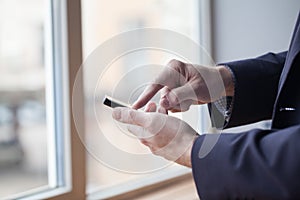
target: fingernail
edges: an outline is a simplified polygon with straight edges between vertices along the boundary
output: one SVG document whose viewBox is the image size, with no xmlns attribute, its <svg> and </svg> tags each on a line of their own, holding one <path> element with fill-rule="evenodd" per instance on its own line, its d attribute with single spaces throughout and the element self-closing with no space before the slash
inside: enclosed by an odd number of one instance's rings
<svg viewBox="0 0 300 200">
<path fill-rule="evenodd" d="M 134 102 L 131 106 L 131 108 L 136 109 L 136 102 Z"/>
<path fill-rule="evenodd" d="M 119 120 L 121 117 L 121 112 L 120 108 L 114 108 L 112 113 L 112 117 L 116 120 Z"/>
</svg>

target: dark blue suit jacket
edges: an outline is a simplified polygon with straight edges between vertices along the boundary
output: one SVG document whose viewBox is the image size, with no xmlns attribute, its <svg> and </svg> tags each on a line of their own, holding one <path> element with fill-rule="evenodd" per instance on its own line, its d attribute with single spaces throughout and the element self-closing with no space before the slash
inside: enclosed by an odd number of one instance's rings
<svg viewBox="0 0 300 200">
<path fill-rule="evenodd" d="M 281 199 L 300 199 L 300 53 L 300 15 L 295 28 L 289 50 L 278 54 L 270 53 L 255 59 L 226 63 L 232 70 L 236 79 L 236 84 L 233 109 L 229 122 L 224 125 L 224 118 L 211 104 L 211 115 L 214 125 L 220 127 L 231 127 L 267 119 L 272 119 L 272 130 L 264 130 L 256 129 L 237 134 L 221 134 L 216 144 L 209 154 L 203 158 L 199 158 L 199 151 L 205 137 L 218 137 L 212 134 L 201 136 L 195 141 L 192 152 L 192 163 L 193 173 L 198 192 L 201 200 L 212 199 Z"/>
</svg>

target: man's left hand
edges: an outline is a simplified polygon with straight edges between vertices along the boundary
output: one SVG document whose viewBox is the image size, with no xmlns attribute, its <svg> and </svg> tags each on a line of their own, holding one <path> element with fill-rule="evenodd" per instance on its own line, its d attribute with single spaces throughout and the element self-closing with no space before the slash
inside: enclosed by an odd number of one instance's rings
<svg viewBox="0 0 300 200">
<path fill-rule="evenodd" d="M 194 141 L 197 137 L 196 131 L 192 128 L 185 122 L 177 118 L 153 111 L 157 109 L 154 104 L 150 105 L 146 110 L 147 112 L 140 111 L 128 108 L 114 108 L 112 115 L 114 119 L 120 122 L 128 124 L 128 130 L 134 135 L 145 145 L 149 147 L 153 154 L 161 156 L 169 160 L 177 162 L 179 164 L 189 167 L 191 167 L 191 152 Z"/>
</svg>

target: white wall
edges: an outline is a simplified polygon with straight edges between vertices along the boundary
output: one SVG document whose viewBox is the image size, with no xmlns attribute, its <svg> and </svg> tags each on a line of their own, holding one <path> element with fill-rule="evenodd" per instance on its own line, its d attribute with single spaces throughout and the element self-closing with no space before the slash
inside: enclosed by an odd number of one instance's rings
<svg viewBox="0 0 300 200">
<path fill-rule="evenodd" d="M 213 57 L 217 63 L 232 60 L 257 56 L 269 51 L 278 52 L 278 51 L 287 50 L 294 26 L 300 7 L 300 0 L 212 0 L 212 28 L 213 38 Z"/>
</svg>

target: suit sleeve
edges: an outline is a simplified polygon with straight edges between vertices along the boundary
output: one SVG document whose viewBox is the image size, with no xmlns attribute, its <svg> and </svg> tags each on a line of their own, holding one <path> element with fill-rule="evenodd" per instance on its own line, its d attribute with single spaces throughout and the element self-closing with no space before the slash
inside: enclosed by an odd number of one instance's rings
<svg viewBox="0 0 300 200">
<path fill-rule="evenodd" d="M 273 107 L 277 93 L 279 80 L 286 58 L 287 52 L 283 52 L 277 54 L 269 53 L 254 59 L 250 59 L 226 63 L 221 64 L 227 66 L 232 70 L 235 80 L 235 92 L 234 96 L 233 107 L 229 121 L 224 123 L 224 116 L 216 108 L 214 104 L 209 104 L 209 108 L 213 126 L 220 128 L 227 128 L 259 121 L 271 118 Z"/>
<path fill-rule="evenodd" d="M 198 192 L 201 200 L 230 199 L 300 199 L 300 169 L 300 147 L 299 143 L 300 139 L 300 125 L 296 125 L 285 129 L 277 130 L 262 130 L 256 129 L 238 134 L 223 134 L 219 135 L 215 134 L 203 135 L 199 136 L 195 142 L 192 151 L 192 164 L 193 174 Z M 208 145 L 211 145 L 209 141 L 214 141 L 214 137 L 218 137 L 217 141 L 211 151 L 204 157 L 199 156 L 200 149 Z"/>
</svg>

